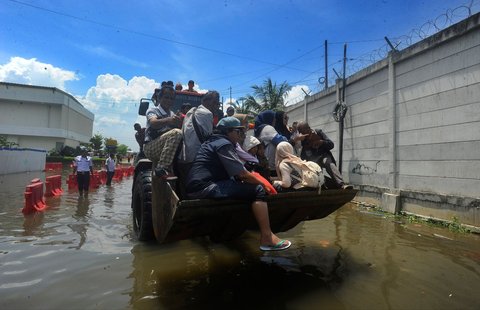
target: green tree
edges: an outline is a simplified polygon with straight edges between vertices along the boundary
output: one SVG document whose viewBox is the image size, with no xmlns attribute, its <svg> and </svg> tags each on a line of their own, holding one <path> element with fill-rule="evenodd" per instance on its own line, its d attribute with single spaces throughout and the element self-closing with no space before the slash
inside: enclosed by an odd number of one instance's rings
<svg viewBox="0 0 480 310">
<path fill-rule="evenodd" d="M 117 150 L 117 154 L 124 156 L 126 156 L 128 151 L 128 146 L 127 146 L 123 144 L 119 144 L 116 149 Z"/>
<path fill-rule="evenodd" d="M 13 142 L 9 142 L 6 137 L 2 136 L 0 136 L 0 147 L 6 147 L 11 148 L 15 146 L 17 146 L 20 144 Z"/>
<path fill-rule="evenodd" d="M 105 153 L 109 154 L 112 153 L 116 153 L 117 151 L 118 144 L 117 140 L 110 137 L 111 138 L 106 138 L 104 139 L 105 149 Z"/>
<path fill-rule="evenodd" d="M 250 100 L 248 100 L 244 97 L 239 98 L 240 102 L 238 100 L 230 105 L 234 107 L 236 113 L 242 114 L 255 115 L 256 115 L 260 108 L 260 106 L 256 102 L 254 98 Z M 251 102 L 255 102 L 252 105 Z"/>
<path fill-rule="evenodd" d="M 244 100 L 244 104 L 252 109 L 257 112 L 268 110 L 278 111 L 279 110 L 284 110 L 285 106 L 285 97 L 291 89 L 291 86 L 285 81 L 279 85 L 272 82 L 271 78 L 267 78 L 261 86 L 255 85 L 251 86 L 253 90 L 253 95 L 249 94 L 245 97 L 240 98 L 240 100 Z"/>
<path fill-rule="evenodd" d="M 97 133 L 90 139 L 90 144 L 92 148 L 96 153 L 100 151 L 102 149 L 103 141 L 104 139 L 102 135 Z"/>
</svg>

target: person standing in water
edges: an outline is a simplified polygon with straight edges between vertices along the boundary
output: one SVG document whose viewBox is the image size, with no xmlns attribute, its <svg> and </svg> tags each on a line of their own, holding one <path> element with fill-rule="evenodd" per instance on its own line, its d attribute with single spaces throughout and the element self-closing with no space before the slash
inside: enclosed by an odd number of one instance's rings
<svg viewBox="0 0 480 310">
<path fill-rule="evenodd" d="M 105 166 L 107 173 L 107 179 L 106 184 L 107 186 L 111 186 L 111 182 L 113 178 L 115 171 L 115 167 L 116 163 L 114 157 L 115 159 L 115 155 L 112 152 L 109 157 L 110 158 L 107 158 L 105 162 Z"/>
<path fill-rule="evenodd" d="M 93 175 L 93 166 L 92 157 L 88 156 L 87 149 L 84 145 L 80 147 L 81 155 L 76 156 L 73 162 L 73 173 L 77 175 L 77 180 L 79 193 L 79 197 L 83 197 L 88 198 L 90 179 L 90 175 Z"/>
</svg>

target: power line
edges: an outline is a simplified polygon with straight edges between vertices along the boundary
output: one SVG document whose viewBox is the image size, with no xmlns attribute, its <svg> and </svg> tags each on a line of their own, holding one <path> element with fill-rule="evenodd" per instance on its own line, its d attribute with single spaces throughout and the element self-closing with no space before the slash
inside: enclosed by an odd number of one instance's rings
<svg viewBox="0 0 480 310">
<path fill-rule="evenodd" d="M 185 46 L 206 51 L 238 58 L 271 65 L 285 67 L 285 66 L 280 65 L 266 61 L 257 59 L 250 57 L 234 54 L 232 53 L 188 43 L 166 38 L 130 29 L 122 27 L 100 22 L 82 17 L 77 16 L 49 9 L 31 4 L 16 0 L 7 0 L 17 4 L 27 6 L 39 10 L 47 12 L 69 18 L 97 25 L 108 28 L 110 28 L 146 37 L 160 40 L 171 43 Z M 304 71 L 306 70 L 290 67 L 286 68 L 299 71 Z"/>
<path fill-rule="evenodd" d="M 258 78 L 263 77 L 275 71 L 285 67 L 286 69 L 287 67 L 287 65 L 294 62 L 303 57 L 323 47 L 323 43 L 322 45 L 315 47 L 312 49 L 301 55 L 294 58 L 282 65 L 280 65 L 276 68 L 273 69 L 269 71 L 264 74 L 257 76 L 254 78 L 244 82 L 233 87 L 237 87 L 242 86 L 248 83 L 258 79 Z M 304 71 L 309 73 L 310 75 L 313 72 L 305 70 Z"/>
</svg>

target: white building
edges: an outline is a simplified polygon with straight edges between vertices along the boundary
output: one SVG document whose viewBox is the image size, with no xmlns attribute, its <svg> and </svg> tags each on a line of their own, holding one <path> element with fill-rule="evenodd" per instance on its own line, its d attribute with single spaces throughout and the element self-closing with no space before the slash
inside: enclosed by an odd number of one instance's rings
<svg viewBox="0 0 480 310">
<path fill-rule="evenodd" d="M 27 148 L 42 149 L 48 151 L 55 149 L 59 150 L 64 146 L 76 147 L 81 143 L 88 143 L 92 136 L 93 128 L 94 114 L 89 111 L 71 95 L 54 87 L 46 87 L 0 82 L 0 135 L 5 136 L 9 142 L 18 143 L 20 148 Z"/>
</svg>

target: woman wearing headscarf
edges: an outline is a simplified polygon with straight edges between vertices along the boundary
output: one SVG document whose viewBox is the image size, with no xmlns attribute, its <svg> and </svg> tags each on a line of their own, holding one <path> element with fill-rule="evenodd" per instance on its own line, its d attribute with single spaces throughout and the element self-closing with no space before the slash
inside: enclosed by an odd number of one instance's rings
<svg viewBox="0 0 480 310">
<path fill-rule="evenodd" d="M 255 119 L 254 136 L 260 140 L 265 146 L 265 155 L 268 159 L 270 172 L 271 171 L 275 173 L 275 151 L 276 147 L 279 143 L 285 141 L 289 141 L 286 137 L 278 133 L 276 129 L 274 128 L 275 124 L 275 112 L 268 110 L 260 113 Z"/>
<path fill-rule="evenodd" d="M 288 122 L 288 115 L 283 111 L 276 111 L 275 114 L 275 124 L 274 128 L 276 129 L 278 133 L 284 136 L 289 140 L 291 139 L 291 133 L 287 126 Z"/>
<path fill-rule="evenodd" d="M 294 150 L 292 145 L 287 142 L 282 142 L 277 145 L 276 152 L 276 166 L 277 176 L 279 180 L 274 181 L 273 185 L 277 190 L 285 190 L 290 188 L 294 189 L 298 189 L 302 187 L 302 169 L 306 169 L 303 160 L 294 154 Z"/>
<path fill-rule="evenodd" d="M 257 139 L 253 136 L 247 136 L 242 146 L 242 152 L 246 153 L 249 157 L 244 156 L 243 159 L 237 148 L 237 151 L 240 159 L 244 161 L 245 168 L 249 171 L 254 171 L 259 173 L 263 177 L 267 180 L 270 180 L 270 172 L 268 168 L 268 162 L 263 154 L 259 154 L 258 149 L 264 145 Z"/>
</svg>

